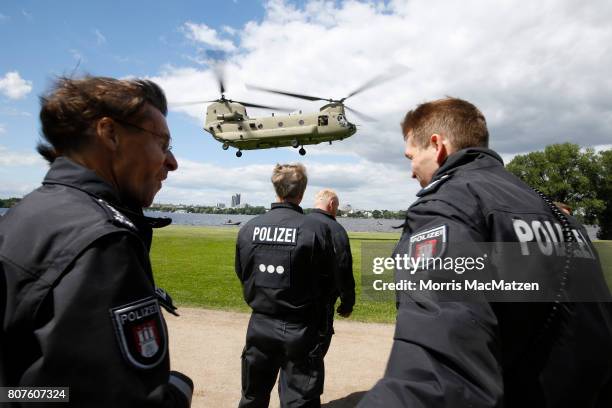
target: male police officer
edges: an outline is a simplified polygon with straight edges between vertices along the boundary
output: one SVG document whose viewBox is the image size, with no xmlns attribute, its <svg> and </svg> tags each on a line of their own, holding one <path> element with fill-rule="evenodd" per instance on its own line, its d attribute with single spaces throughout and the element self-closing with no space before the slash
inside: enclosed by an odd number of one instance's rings
<svg viewBox="0 0 612 408">
<path fill-rule="evenodd" d="M 341 316 L 346 318 L 351 315 L 355 301 L 355 283 L 352 268 L 352 257 L 348 235 L 345 229 L 336 220 L 336 216 L 339 204 L 339 200 L 337 195 L 332 189 L 323 189 L 316 194 L 315 199 L 315 208 L 308 216 L 318 220 L 326 224 L 330 229 L 336 256 L 337 267 L 334 279 L 335 287 L 331 297 L 328 311 L 329 333 L 323 340 L 323 353 L 327 353 L 334 332 L 333 326 L 334 306 L 339 296 L 340 304 L 337 309 L 337 313 Z"/>
<path fill-rule="evenodd" d="M 42 186 L 28 195 L 0 220 L 0 321 L 1 325 L 0 378 L 3 387 L 69 387 L 70 405 L 81 407 L 189 407 L 193 386 L 190 379 L 179 373 L 169 371 L 168 334 L 160 306 L 175 311 L 165 292 L 155 289 L 148 252 L 151 244 L 152 228 L 168 225 L 168 220 L 144 217 L 141 209 L 150 205 L 169 171 L 176 171 L 177 163 L 170 149 L 170 136 L 165 118 L 167 107 L 163 91 L 151 81 L 87 77 L 82 79 L 60 78 L 49 94 L 41 98 L 42 134 L 48 144 L 39 144 L 38 150 L 51 164 Z"/>
<path fill-rule="evenodd" d="M 539 303 L 489 302 L 481 291 L 471 296 L 478 302 L 455 299 L 444 291 L 412 293 L 408 290 L 398 293 L 399 304 L 394 341 L 385 375 L 361 401 L 359 407 L 610 407 L 612 364 L 612 324 L 609 304 L 570 302 L 574 300 L 610 300 L 599 264 L 585 233 L 562 214 L 550 200 L 536 192 L 505 170 L 501 158 L 488 147 L 488 133 L 484 116 L 474 105 L 460 99 L 448 98 L 423 104 L 408 113 L 403 123 L 407 157 L 412 161 L 412 174 L 424 188 L 417 194 L 418 200 L 409 208 L 402 237 L 395 250 L 396 254 L 427 254 L 429 258 L 459 259 L 467 243 L 504 242 L 515 255 L 509 273 L 520 274 L 522 265 L 530 263 L 531 278 L 549 283 L 542 293 L 552 292 L 555 296 Z M 422 266 L 414 275 L 435 276 L 439 271 L 426 271 Z M 580 286 L 583 273 L 589 276 L 587 286 Z M 579 245 L 564 247 L 558 243 L 578 241 Z M 452 269 L 446 280 L 459 278 Z"/>
<path fill-rule="evenodd" d="M 327 333 L 326 307 L 332 289 L 334 268 L 334 253 L 329 228 L 324 224 L 303 215 L 300 205 L 307 183 L 306 170 L 302 164 L 290 165 L 275 165 L 272 178 L 278 201 L 272 204 L 269 212 L 250 221 L 240 230 L 236 245 L 235 270 L 242 283 L 245 300 L 253 310 L 246 334 L 246 344 L 242 357 L 242 396 L 239 407 L 267 407 L 277 374 L 280 368 L 279 391 L 282 407 L 319 407 L 324 378 L 323 356 L 319 339 Z"/>
</svg>

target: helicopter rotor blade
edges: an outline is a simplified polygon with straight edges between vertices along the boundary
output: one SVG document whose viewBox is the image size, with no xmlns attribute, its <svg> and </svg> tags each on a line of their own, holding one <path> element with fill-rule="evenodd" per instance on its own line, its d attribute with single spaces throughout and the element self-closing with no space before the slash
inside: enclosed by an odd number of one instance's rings
<svg viewBox="0 0 612 408">
<path fill-rule="evenodd" d="M 232 100 L 231 102 L 239 103 L 240 104 L 246 107 L 260 108 L 265 109 L 280 111 L 293 111 L 294 109 L 287 108 L 275 107 L 264 105 L 257 104 L 246 102 Z"/>
<path fill-rule="evenodd" d="M 355 95 L 373 87 L 381 85 L 384 83 L 396 78 L 407 73 L 410 68 L 399 66 L 397 66 L 390 71 L 379 75 L 369 80 L 342 99 L 341 102 Z"/>
<path fill-rule="evenodd" d="M 201 104 L 216 102 L 218 101 L 216 100 L 208 100 L 204 101 L 199 101 L 179 102 L 170 102 L 169 105 L 171 107 L 178 107 L 194 105 Z"/>
<path fill-rule="evenodd" d="M 220 94 L 223 95 L 224 94 L 226 89 L 225 86 L 224 71 L 224 67 L 222 63 L 221 62 L 217 62 L 213 67 L 213 71 L 218 83 L 219 89 Z"/>
<path fill-rule="evenodd" d="M 344 108 L 348 110 L 352 113 L 359 117 L 363 120 L 370 122 L 372 122 L 376 121 L 376 119 L 356 110 L 345 105 L 344 104 Z"/>
<path fill-rule="evenodd" d="M 279 94 L 292 97 L 313 101 L 324 100 L 322 101 L 327 101 L 330 99 L 300 94 L 293 93 L 277 90 L 251 85 L 246 85 L 247 89 L 251 89 L 258 90 L 266 92 Z"/>
</svg>

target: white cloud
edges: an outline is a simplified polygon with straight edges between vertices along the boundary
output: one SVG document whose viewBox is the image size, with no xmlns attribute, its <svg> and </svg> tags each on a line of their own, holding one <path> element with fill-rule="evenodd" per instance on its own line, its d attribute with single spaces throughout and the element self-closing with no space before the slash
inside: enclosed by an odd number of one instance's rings
<svg viewBox="0 0 612 408">
<path fill-rule="evenodd" d="M 2 93 L 11 99 L 20 99 L 24 98 L 27 94 L 31 92 L 32 88 L 32 81 L 24 80 L 17 71 L 10 71 L 3 76 L 5 77 L 0 77 L 0 92 Z"/>
<path fill-rule="evenodd" d="M 234 36 L 232 35 L 236 35 L 238 31 L 234 28 L 230 26 L 224 25 L 223 27 L 222 25 L 222 30 L 228 34 Z"/>
<path fill-rule="evenodd" d="M 2 23 L 9 20 L 10 18 L 7 16 L 1 13 L 0 14 L 0 23 Z"/>
<path fill-rule="evenodd" d="M 449 95 L 462 97 L 475 103 L 486 114 L 491 130 L 493 147 L 503 152 L 526 151 L 552 143 L 575 140 L 585 144 L 603 144 L 609 137 L 608 131 L 612 126 L 612 85 L 608 73 L 612 65 L 612 56 L 600 45 L 612 42 L 612 28 L 601 15 L 611 15 L 612 5 L 605 1 L 595 2 L 586 10 L 573 2 L 535 2 L 527 6 L 516 1 L 491 4 L 478 1 L 429 3 L 425 1 L 393 1 L 386 5 L 377 3 L 308 1 L 302 7 L 277 0 L 266 3 L 266 14 L 261 22 L 249 21 L 238 33 L 237 53 L 229 55 L 226 76 L 229 95 L 236 99 L 267 101 L 314 110 L 321 105 L 257 92 L 246 92 L 244 84 L 249 83 L 319 96 L 340 98 L 389 67 L 399 64 L 410 67 L 410 72 L 397 80 L 367 91 L 348 100 L 346 104 L 381 119 L 375 124 L 363 123 L 349 113 L 349 118 L 363 125 L 360 133 L 379 145 L 389 138 L 388 133 L 398 133 L 398 123 L 406 111 L 420 102 Z M 202 85 L 185 76 L 182 66 L 164 72 L 164 80 L 186 81 L 180 87 L 201 89 Z M 202 42 L 215 43 L 218 39 L 215 30 L 189 21 L 190 37 L 201 31 Z M 198 70 L 190 78 L 213 77 L 206 70 Z M 356 143 L 349 149 L 367 155 Z M 201 117 L 201 111 L 191 110 L 191 115 Z M 212 80 L 209 84 L 213 98 L 215 86 Z M 435 21 L 435 31 L 427 22 Z"/>
<path fill-rule="evenodd" d="M 106 37 L 98 30 L 100 29 L 94 29 L 94 33 L 96 37 L 97 44 L 99 45 L 104 44 L 107 42 Z"/>
<path fill-rule="evenodd" d="M 342 98 L 374 76 L 396 65 L 411 67 L 408 74 L 348 99 L 347 105 L 376 118 L 374 123 L 363 122 L 349 112 L 346 117 L 360 126 L 356 135 L 333 146 L 308 147 L 308 154 L 323 161 L 326 151 L 352 156 L 353 163 L 385 164 L 381 178 L 402 182 L 409 177 L 409 165 L 404 157 L 399 124 L 407 110 L 424 101 L 451 95 L 466 99 L 476 104 L 488 119 L 492 146 L 506 161 L 518 154 L 541 149 L 552 143 L 574 142 L 584 147 L 609 144 L 612 125 L 612 83 L 609 73 L 612 68 L 612 56 L 602 44 L 612 43 L 612 27 L 609 23 L 612 3 L 600 0 L 583 7 L 572 0 L 523 3 L 517 0 L 493 3 L 471 0 L 459 3 L 449 0 L 432 3 L 424 0 L 393 0 L 385 3 L 310 1 L 297 5 L 280 0 L 267 1 L 265 15 L 261 20 L 248 22 L 235 33 L 225 69 L 227 97 L 270 105 L 289 106 L 309 112 L 315 111 L 323 104 L 246 90 L 246 83 L 324 97 Z M 209 100 L 218 97 L 214 75 L 205 65 L 201 68 L 169 66 L 155 79 L 165 88 L 170 100 L 181 101 Z M 190 22 L 184 25 L 190 38 L 196 39 L 196 28 L 202 28 L 201 42 L 208 44 L 220 41 L 216 32 L 208 26 Z M 360 195 L 355 198 L 354 205 L 368 207 L 375 184 L 362 181 Z M 178 108 L 201 122 L 204 107 L 196 106 Z M 270 113 L 249 109 L 251 117 Z M 337 171 L 344 175 L 346 166 L 338 164 Z M 380 202 L 389 203 L 395 200 L 382 198 Z M 240 186 L 249 184 L 240 177 Z"/>
<path fill-rule="evenodd" d="M 4 134 L 5 132 L 6 134 L 6 128 L 4 124 L 0 123 L 0 135 Z"/>
<path fill-rule="evenodd" d="M 32 153 L 14 152 L 5 147 L 0 145 L 0 166 L 36 166 L 46 163 L 38 154 Z"/>
<path fill-rule="evenodd" d="M 307 159 L 302 161 L 307 169 L 309 180 L 303 203 L 304 207 L 312 207 L 315 193 L 323 188 L 332 188 L 337 191 L 342 202 L 351 204 L 355 207 L 369 209 L 399 209 L 406 208 L 409 202 L 413 201 L 419 188 L 417 183 L 410 179 L 409 165 L 406 161 L 406 170 L 399 172 L 386 164 L 363 161 L 341 164 L 327 164 Z M 179 158 L 179 170 L 170 174 L 164 187 L 156 198 L 156 202 L 168 202 L 207 205 L 213 205 L 218 202 L 227 202 L 232 193 L 241 192 L 245 201 L 252 205 L 262 205 L 267 206 L 276 199 L 270 179 L 273 165 L 252 164 L 232 168 L 208 163 L 201 163 Z M 397 187 L 390 189 L 390 184 Z"/>
<path fill-rule="evenodd" d="M 195 41 L 205 44 L 211 48 L 229 52 L 234 51 L 236 48 L 232 41 L 223 39 L 220 38 L 214 29 L 209 27 L 205 24 L 198 24 L 190 22 L 186 22 L 183 27 L 186 33 L 187 37 Z"/>
</svg>

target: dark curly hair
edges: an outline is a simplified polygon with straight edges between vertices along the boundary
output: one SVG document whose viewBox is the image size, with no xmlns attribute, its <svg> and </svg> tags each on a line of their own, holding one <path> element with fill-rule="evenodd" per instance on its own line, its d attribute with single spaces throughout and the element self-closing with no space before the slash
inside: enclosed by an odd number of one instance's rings
<svg viewBox="0 0 612 408">
<path fill-rule="evenodd" d="M 147 80 L 121 80 L 105 77 L 86 76 L 79 79 L 60 77 L 56 80 L 48 93 L 40 97 L 41 106 L 40 117 L 42 128 L 42 134 L 44 141 L 38 143 L 37 150 L 45 159 L 51 163 L 59 156 L 72 152 L 78 152 L 91 141 L 91 131 L 95 125 L 97 120 L 103 117 L 108 117 L 124 120 L 140 114 L 143 107 L 148 103 L 158 109 L 163 115 L 167 115 L 167 102 L 163 90 L 154 82 Z"/>
</svg>

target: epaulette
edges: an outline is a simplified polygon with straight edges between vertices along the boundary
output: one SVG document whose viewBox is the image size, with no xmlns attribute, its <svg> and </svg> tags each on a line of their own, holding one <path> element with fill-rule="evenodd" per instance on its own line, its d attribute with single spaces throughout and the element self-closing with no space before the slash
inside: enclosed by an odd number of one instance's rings
<svg viewBox="0 0 612 408">
<path fill-rule="evenodd" d="M 112 206 L 104 200 L 100 198 L 96 198 L 96 200 L 109 216 L 114 224 L 125 227 L 127 227 L 135 231 L 138 230 L 134 223 L 127 217 L 118 210 Z"/>
<path fill-rule="evenodd" d="M 435 192 L 442 184 L 451 178 L 451 174 L 446 174 L 435 180 L 431 182 L 426 186 L 419 191 L 416 195 L 417 197 L 421 197 L 428 194 Z"/>
</svg>

